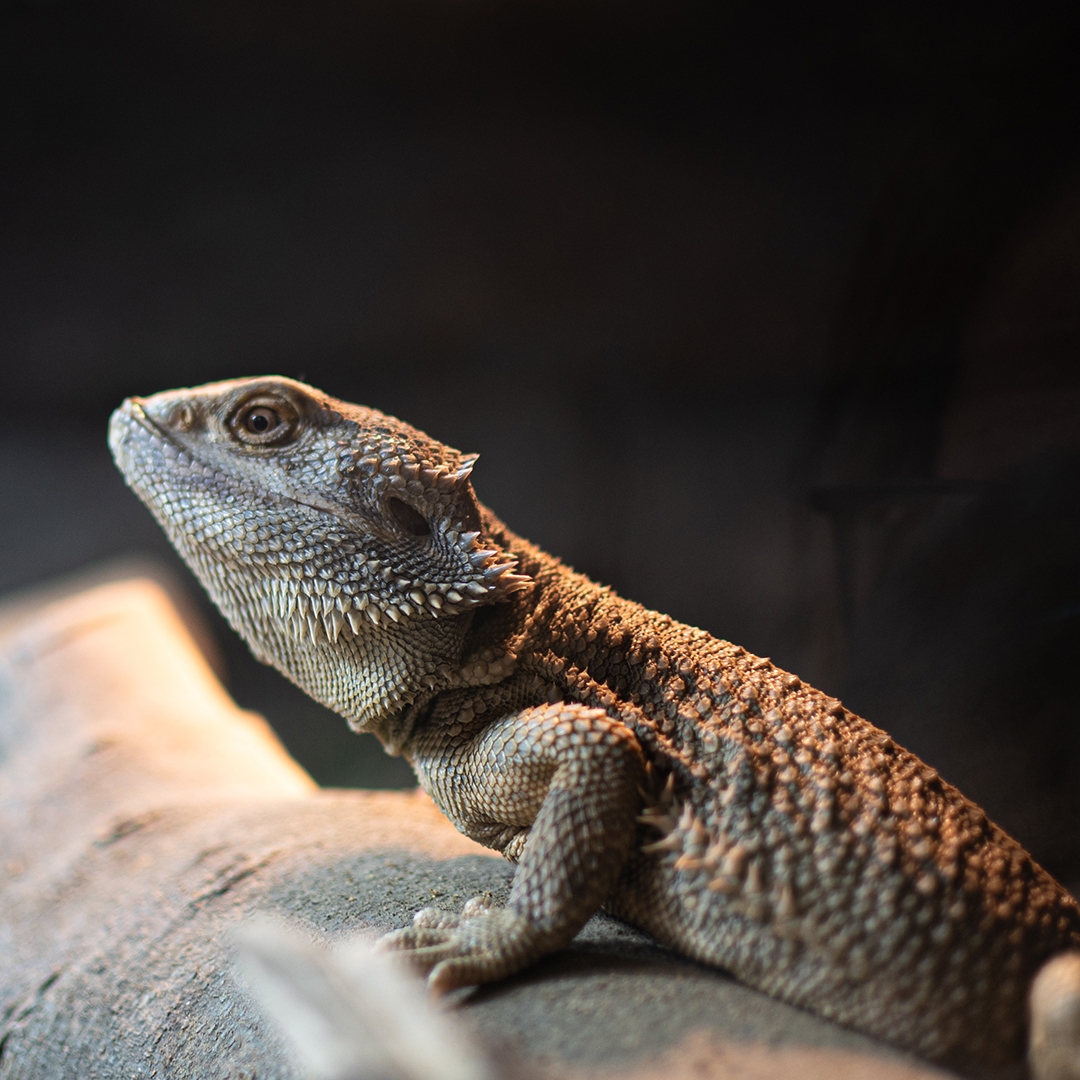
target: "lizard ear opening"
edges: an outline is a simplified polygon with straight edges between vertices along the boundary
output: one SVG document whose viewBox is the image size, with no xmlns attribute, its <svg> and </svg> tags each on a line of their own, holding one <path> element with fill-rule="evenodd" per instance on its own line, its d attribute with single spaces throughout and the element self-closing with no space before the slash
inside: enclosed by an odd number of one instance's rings
<svg viewBox="0 0 1080 1080">
<path fill-rule="evenodd" d="M 392 496 L 387 499 L 387 508 L 392 516 L 403 529 L 410 534 L 417 537 L 430 535 L 431 529 L 429 523 L 416 509 L 398 498 Z"/>
</svg>

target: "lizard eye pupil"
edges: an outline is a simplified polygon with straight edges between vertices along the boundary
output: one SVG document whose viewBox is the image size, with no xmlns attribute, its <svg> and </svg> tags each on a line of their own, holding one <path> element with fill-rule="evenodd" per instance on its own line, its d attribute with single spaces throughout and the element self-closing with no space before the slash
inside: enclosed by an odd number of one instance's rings
<svg viewBox="0 0 1080 1080">
<path fill-rule="evenodd" d="M 281 418 L 276 411 L 267 407 L 258 407 L 249 411 L 244 420 L 244 425 L 252 434 L 263 434 L 274 429 L 281 423 Z"/>
</svg>

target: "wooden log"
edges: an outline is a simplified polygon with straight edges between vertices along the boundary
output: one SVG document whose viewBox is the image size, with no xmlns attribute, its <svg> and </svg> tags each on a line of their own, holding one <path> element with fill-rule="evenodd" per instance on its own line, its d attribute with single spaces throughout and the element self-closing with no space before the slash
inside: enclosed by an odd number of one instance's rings
<svg viewBox="0 0 1080 1080">
<path fill-rule="evenodd" d="M 46 601 L 0 606 L 0 1076 L 5 1080 L 83 1080 L 160 1077 L 217 1080 L 301 1080 L 301 1067 L 276 1029 L 264 1020 L 235 974 L 234 929 L 255 915 L 272 915 L 301 928 L 310 940 L 330 943 L 407 924 L 415 910 L 433 903 L 453 909 L 480 891 L 503 897 L 513 868 L 456 832 L 421 793 L 320 790 L 284 750 L 264 721 L 232 704 L 161 587 L 147 577 L 114 581 Z M 761 996 L 716 972 L 677 958 L 631 929 L 601 915 L 592 921 L 571 949 L 502 984 L 459 996 L 459 1021 L 536 1075 L 561 1076 L 787 1076 L 907 1080 L 941 1073 Z"/>
</svg>

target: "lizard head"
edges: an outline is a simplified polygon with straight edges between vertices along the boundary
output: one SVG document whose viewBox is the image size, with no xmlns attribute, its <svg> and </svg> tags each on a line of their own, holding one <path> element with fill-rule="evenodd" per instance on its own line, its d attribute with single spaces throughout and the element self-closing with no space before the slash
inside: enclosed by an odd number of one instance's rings
<svg viewBox="0 0 1080 1080">
<path fill-rule="evenodd" d="M 376 730 L 386 718 L 425 694 L 451 684 L 473 609 L 500 601 L 529 583 L 506 554 L 482 543 L 480 510 L 468 478 L 477 456 L 464 455 L 375 410 L 332 399 L 308 386 L 279 376 L 229 381 L 126 400 L 110 419 L 109 444 L 125 480 L 145 502 L 220 609 L 260 659 L 275 666 L 317 699 L 345 716 L 357 730 Z"/>
</svg>

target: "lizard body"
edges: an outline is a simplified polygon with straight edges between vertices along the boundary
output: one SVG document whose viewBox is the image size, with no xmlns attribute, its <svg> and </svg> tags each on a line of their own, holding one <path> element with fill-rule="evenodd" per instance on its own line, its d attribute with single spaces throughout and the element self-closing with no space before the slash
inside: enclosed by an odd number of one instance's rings
<svg viewBox="0 0 1080 1080">
<path fill-rule="evenodd" d="M 724 967 L 751 986 L 934 1060 L 986 1074 L 1020 1067 L 1029 987 L 1046 959 L 1080 944 L 1080 914 L 1073 899 L 982 811 L 886 734 L 765 659 L 622 598 L 516 536 L 475 499 L 468 477 L 474 461 L 384 414 L 331 399 L 292 380 L 268 377 L 130 399 L 112 417 L 109 440 L 120 468 L 254 654 L 412 762 L 422 785 L 460 830 L 518 863 L 508 904 L 497 910 L 471 900 L 460 916 L 427 909 L 387 943 L 408 953 L 440 990 L 498 979 L 567 944 L 600 905 L 695 959 Z"/>
</svg>

